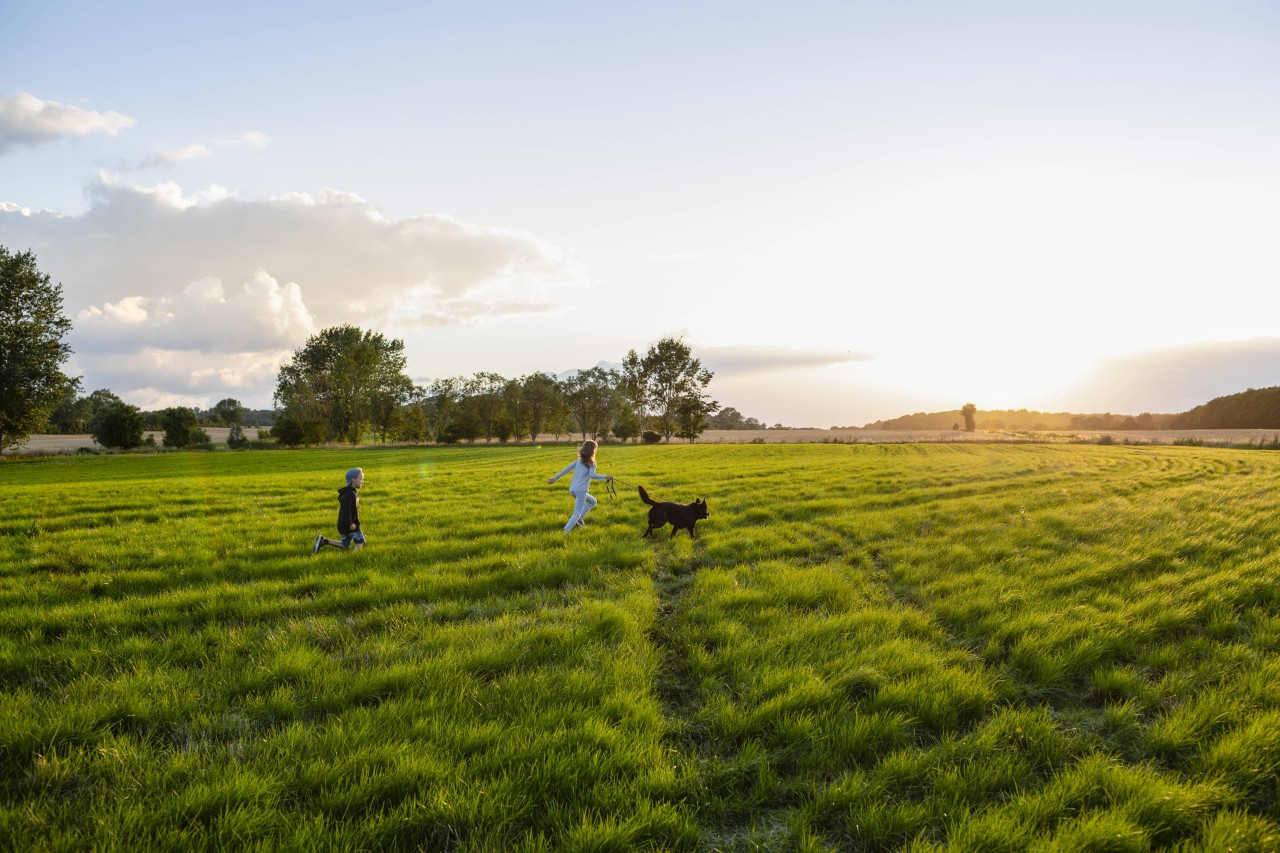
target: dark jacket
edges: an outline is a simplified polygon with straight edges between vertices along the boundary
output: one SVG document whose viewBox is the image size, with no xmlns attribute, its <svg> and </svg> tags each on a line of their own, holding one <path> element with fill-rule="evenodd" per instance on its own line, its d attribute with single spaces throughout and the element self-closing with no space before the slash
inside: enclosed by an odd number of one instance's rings
<svg viewBox="0 0 1280 853">
<path fill-rule="evenodd" d="M 350 535 L 353 531 L 351 527 L 353 523 L 356 531 L 360 530 L 359 509 L 359 497 L 358 490 L 348 485 L 338 490 L 338 497 L 340 505 L 337 522 L 337 529 L 342 536 Z"/>
</svg>

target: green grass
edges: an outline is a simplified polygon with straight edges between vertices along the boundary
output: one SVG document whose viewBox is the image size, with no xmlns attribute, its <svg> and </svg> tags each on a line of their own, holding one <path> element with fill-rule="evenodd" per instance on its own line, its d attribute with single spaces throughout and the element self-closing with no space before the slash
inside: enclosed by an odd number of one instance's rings
<svg viewBox="0 0 1280 853">
<path fill-rule="evenodd" d="M 561 534 L 572 499 L 544 480 L 573 457 L 566 447 L 375 449 L 54 458 L 0 463 L 0 850 L 1086 850 L 1271 851 L 1280 846 L 1280 454 L 1210 448 L 931 444 L 602 447 L 599 468 L 626 481 L 615 501 L 604 495 L 586 530 Z M 363 465 L 362 516 L 370 543 L 362 553 L 309 552 L 317 532 L 332 536 L 342 471 Z M 710 501 L 698 538 L 646 539 L 637 483 L 659 499 Z"/>
</svg>

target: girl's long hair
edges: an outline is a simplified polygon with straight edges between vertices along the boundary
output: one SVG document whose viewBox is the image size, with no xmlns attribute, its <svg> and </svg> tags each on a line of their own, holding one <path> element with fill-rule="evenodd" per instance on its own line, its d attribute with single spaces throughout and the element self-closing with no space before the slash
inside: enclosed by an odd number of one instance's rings
<svg viewBox="0 0 1280 853">
<path fill-rule="evenodd" d="M 590 465 L 594 464 L 595 453 L 598 445 L 594 440 L 587 440 L 582 445 L 579 452 L 579 456 L 584 465 Z"/>
</svg>

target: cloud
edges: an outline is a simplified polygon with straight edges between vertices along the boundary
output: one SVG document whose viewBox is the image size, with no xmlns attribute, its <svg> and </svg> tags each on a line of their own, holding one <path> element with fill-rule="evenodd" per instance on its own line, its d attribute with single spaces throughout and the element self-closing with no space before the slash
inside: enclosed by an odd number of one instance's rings
<svg viewBox="0 0 1280 853">
<path fill-rule="evenodd" d="M 229 296 L 220 279 L 208 278 L 191 283 L 177 293 L 160 297 L 126 296 L 115 302 L 105 302 L 82 309 L 75 319 L 71 341 L 78 353 L 127 352 L 144 340 L 149 348 L 223 354 L 296 348 L 317 330 L 296 283 L 280 284 L 263 269 L 256 270 L 252 278 Z"/>
<path fill-rule="evenodd" d="M 33 146 L 65 137 L 81 137 L 94 132 L 102 132 L 112 135 L 135 124 L 135 120 L 115 112 L 97 112 L 55 102 L 42 100 L 26 93 L 20 93 L 11 97 L 0 97 L 0 154 L 19 145 Z"/>
<path fill-rule="evenodd" d="M 11 204 L 0 207 L 0 244 L 33 249 L 44 272 L 63 287 L 64 311 L 73 319 L 72 348 L 85 356 L 86 387 L 111 387 L 118 392 L 150 388 L 225 396 L 216 383 L 237 383 L 228 390 L 251 398 L 244 383 L 256 383 L 256 400 L 269 399 L 279 361 L 319 328 L 348 323 L 399 336 L 425 328 L 472 327 L 520 316 L 543 315 L 564 310 L 564 290 L 585 284 L 585 270 L 555 247 L 527 234 L 468 223 L 437 214 L 390 221 L 358 196 L 333 190 L 246 201 L 217 186 L 191 193 L 172 181 L 142 188 L 102 177 L 88 186 L 89 208 L 79 216 L 27 210 Z"/>
<path fill-rule="evenodd" d="M 265 149 L 271 141 L 271 137 L 264 133 L 256 131 L 249 131 L 237 134 L 222 136 L 215 139 L 215 144 L 222 147 L 248 147 L 258 149 Z"/>
<path fill-rule="evenodd" d="M 84 392 L 104 388 L 109 389 L 128 402 L 151 412 L 171 406 L 189 406 L 208 407 L 224 397 L 235 397 L 251 408 L 270 407 L 279 368 L 291 358 L 292 350 L 233 353 L 211 355 L 190 350 L 169 350 L 153 347 L 144 347 L 129 351 L 94 355 L 91 370 L 77 355 L 67 364 L 70 375 L 85 375 Z"/>
<path fill-rule="evenodd" d="M 143 160 L 140 164 L 140 168 L 144 168 L 175 163 L 189 160 L 209 157 L 212 152 L 206 145 L 192 143 L 172 151 L 163 151 Z"/>
<path fill-rule="evenodd" d="M 845 349 L 817 348 L 811 349 L 763 345 L 731 346 L 695 348 L 694 355 L 699 358 L 704 366 L 717 374 L 755 374 L 824 367 L 858 361 L 871 361 L 877 358 L 876 354 Z"/>
<path fill-rule="evenodd" d="M 1255 388 L 1270 387 L 1280 384 L 1275 365 L 1280 362 L 1280 337 L 1260 337 L 1246 340 L 1212 342 L 1147 350 L 1104 361 L 1081 384 L 1064 395 L 1077 411 L 1109 411 L 1128 414 L 1182 412 L 1215 398 Z"/>
</svg>

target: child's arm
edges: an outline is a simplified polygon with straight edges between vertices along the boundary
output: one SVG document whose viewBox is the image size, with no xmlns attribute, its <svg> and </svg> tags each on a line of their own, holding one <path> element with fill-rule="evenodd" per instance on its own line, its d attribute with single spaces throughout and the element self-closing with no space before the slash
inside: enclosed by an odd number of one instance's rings
<svg viewBox="0 0 1280 853">
<path fill-rule="evenodd" d="M 548 484 L 553 484 L 560 478 L 574 469 L 576 461 L 571 463 L 562 470 L 552 477 L 547 480 Z"/>
</svg>

